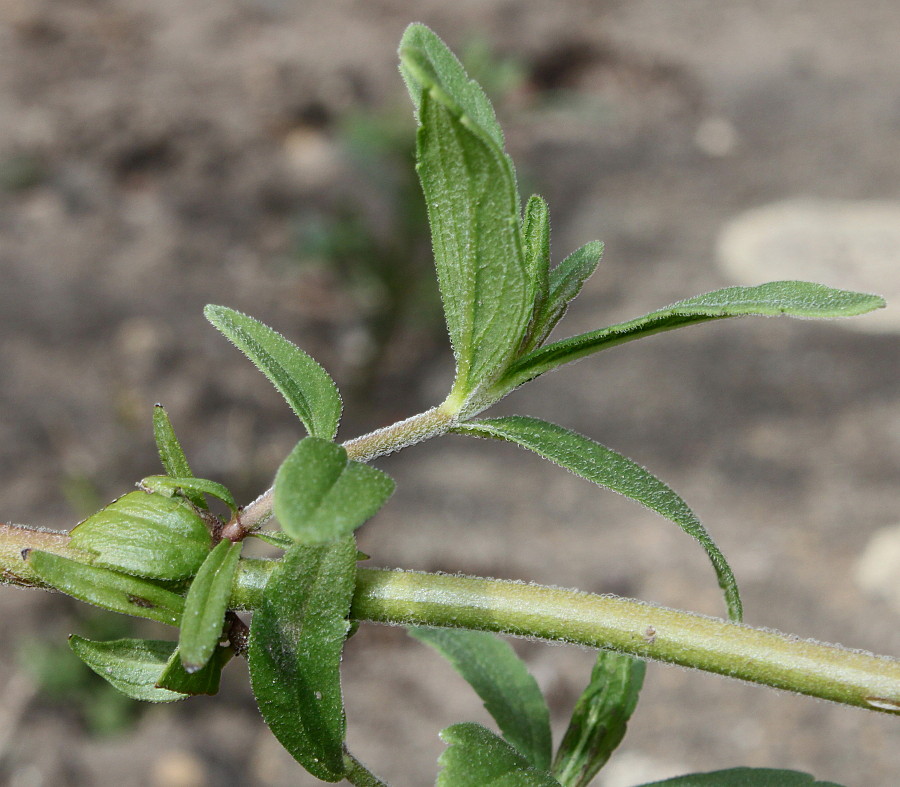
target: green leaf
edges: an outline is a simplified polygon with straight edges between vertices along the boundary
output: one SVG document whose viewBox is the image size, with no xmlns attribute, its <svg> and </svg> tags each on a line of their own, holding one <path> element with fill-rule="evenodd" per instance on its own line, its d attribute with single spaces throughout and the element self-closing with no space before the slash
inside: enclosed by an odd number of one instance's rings
<svg viewBox="0 0 900 787">
<path fill-rule="evenodd" d="M 475 393 L 502 373 L 518 350 L 533 307 L 534 293 L 525 263 L 519 220 L 519 204 L 513 168 L 495 134 L 482 127 L 472 95 L 460 90 L 458 78 L 444 78 L 445 58 L 435 58 L 432 49 L 444 46 L 431 32 L 427 49 L 408 44 L 401 47 L 402 68 L 418 105 L 420 126 L 417 136 L 417 168 L 426 200 L 438 279 L 457 369 L 451 398 L 453 405 L 462 410 Z"/>
<path fill-rule="evenodd" d="M 543 309 L 549 294 L 550 244 L 549 206 L 541 196 L 533 194 L 527 203 L 523 220 L 523 236 L 526 265 L 535 294 L 532 321 L 529 327 L 529 335 L 534 331 L 536 317 Z"/>
<path fill-rule="evenodd" d="M 56 555 L 35 550 L 28 550 L 26 557 L 29 564 L 43 581 L 60 591 L 84 602 L 123 614 L 146 618 L 175 626 L 179 625 L 184 605 L 184 598 L 149 581 Z"/>
<path fill-rule="evenodd" d="M 295 540 L 307 543 L 324 543 L 348 535 L 376 513 L 391 495 L 395 487 L 394 481 L 379 469 L 349 460 L 343 447 L 319 438 L 310 437 L 301 440 L 280 467 L 275 480 L 274 511 L 284 531 Z"/>
<path fill-rule="evenodd" d="M 480 85 L 469 78 L 461 63 L 441 39 L 432 30 L 421 24 L 415 23 L 408 26 L 401 40 L 399 51 L 401 63 L 400 69 L 416 111 L 417 117 L 421 118 L 422 95 L 430 87 L 437 89 L 455 102 L 481 133 L 490 138 L 496 146 L 502 149 L 504 145 L 504 137 L 490 102 Z"/>
<path fill-rule="evenodd" d="M 210 552 L 198 571 L 187 592 L 178 644 L 181 662 L 188 673 L 194 673 L 201 669 L 211 658 L 221 637 L 229 598 L 243 543 L 223 540 Z"/>
<path fill-rule="evenodd" d="M 566 312 L 568 305 L 580 292 L 586 280 L 592 275 L 600 261 L 604 248 L 602 242 L 594 241 L 579 248 L 549 272 L 549 294 L 543 303 L 536 307 L 532 325 L 529 330 L 529 339 L 525 349 L 529 351 L 543 343 Z"/>
<path fill-rule="evenodd" d="M 180 648 L 175 647 L 157 680 L 157 687 L 188 695 L 213 695 L 218 693 L 222 670 L 235 653 L 230 647 L 216 646 L 208 660 L 202 668 L 193 672 L 187 671 L 183 665 Z"/>
<path fill-rule="evenodd" d="M 691 774 L 683 776 L 644 784 L 639 787 L 842 787 L 832 782 L 815 781 L 815 777 L 805 773 L 789 770 L 758 768 L 746 768 L 742 767 L 712 772 Z"/>
<path fill-rule="evenodd" d="M 179 492 L 196 505 L 195 499 L 198 495 L 202 499 L 203 494 L 208 494 L 224 502 L 233 512 L 237 509 L 237 505 L 230 491 L 222 484 L 209 480 L 190 477 L 150 476 L 141 480 L 139 486 L 147 491 L 160 493 L 167 497 L 173 497 Z M 207 508 L 204 500 L 203 510 Z"/>
<path fill-rule="evenodd" d="M 559 341 L 536 350 L 516 361 L 498 384 L 508 391 L 556 367 L 608 348 L 636 339 L 688 325 L 737 316 L 771 316 L 784 315 L 807 318 L 831 318 L 857 316 L 885 306 L 884 300 L 878 296 L 830 288 L 819 284 L 795 281 L 779 281 L 752 287 L 730 287 L 690 298 L 633 320 Z"/>
<path fill-rule="evenodd" d="M 157 687 L 157 682 L 176 649 L 176 643 L 168 641 L 128 639 L 103 642 L 92 641 L 72 634 L 69 638 L 69 645 L 76 655 L 97 674 L 131 699 L 153 702 L 169 702 L 186 699 L 188 694 Z"/>
<path fill-rule="evenodd" d="M 252 618 L 249 648 L 251 685 L 263 718 L 275 736 L 294 758 L 313 775 L 324 781 L 335 782 L 343 778 L 344 771 L 342 746 L 345 732 L 345 722 L 339 672 L 342 648 L 349 629 L 348 616 L 355 583 L 357 553 L 353 537 L 326 545 L 313 547 L 298 544 L 288 550 L 269 579 L 261 601 Z"/>
<path fill-rule="evenodd" d="M 295 542 L 292 538 L 282 531 L 266 530 L 259 530 L 248 534 L 250 537 L 257 538 L 266 543 L 279 549 L 286 550 L 293 546 Z"/>
<path fill-rule="evenodd" d="M 434 648 L 447 659 L 483 700 L 485 707 L 497 723 L 505 739 L 538 770 L 549 770 L 551 762 L 551 735 L 548 708 L 536 681 L 508 643 L 487 632 L 451 629 L 414 628 L 409 630 L 410 635 Z"/>
<path fill-rule="evenodd" d="M 220 331 L 264 373 L 284 398 L 312 436 L 334 439 L 340 419 L 342 406 L 339 393 L 331 377 L 314 359 L 269 327 L 246 315 L 222 306 L 209 305 L 204 308 L 205 317 Z"/>
<path fill-rule="evenodd" d="M 498 439 L 516 443 L 592 482 L 629 497 L 677 524 L 703 546 L 712 563 L 725 594 L 730 618 L 737 621 L 741 620 L 742 608 L 734 575 L 726 560 L 696 516 L 682 499 L 664 483 L 631 460 L 571 430 L 534 418 L 522 416 L 511 416 L 472 422 L 460 425 L 452 430 L 458 433 Z"/>
<path fill-rule="evenodd" d="M 449 745 L 438 760 L 442 768 L 436 783 L 437 787 L 559 787 L 559 783 L 549 773 L 534 768 L 515 748 L 498 736 L 480 725 L 473 723 L 463 723 L 450 726 L 441 731 L 441 738 Z"/>
<path fill-rule="evenodd" d="M 122 693 L 133 699 L 152 702 L 170 702 L 184 699 L 192 695 L 217 693 L 222 668 L 232 655 L 230 649 L 221 648 L 206 669 L 189 676 L 180 666 L 176 643 L 169 641 L 130 639 L 99 642 L 72 635 L 68 638 L 70 647 L 83 662 Z"/>
<path fill-rule="evenodd" d="M 126 494 L 75 527 L 71 532 L 71 545 L 98 555 L 95 564 L 143 577 L 172 580 L 186 578 L 194 574 L 205 558 L 211 546 L 211 536 L 205 524 L 195 511 L 182 501 L 156 494 L 137 491 Z"/>
<path fill-rule="evenodd" d="M 628 721 L 636 707 L 646 668 L 645 662 L 627 655 L 601 650 L 593 669 L 589 684 L 578 700 L 553 764 L 553 773 L 565 787 L 586 787 L 605 763 L 624 737 Z"/>
<path fill-rule="evenodd" d="M 154 436 L 161 461 L 166 472 L 169 476 L 181 478 L 192 478 L 193 474 L 175 432 L 165 408 L 158 403 L 154 408 L 153 419 Z M 186 497 L 198 508 L 204 511 L 207 507 L 206 502 L 202 494 L 186 491 Z"/>
</svg>

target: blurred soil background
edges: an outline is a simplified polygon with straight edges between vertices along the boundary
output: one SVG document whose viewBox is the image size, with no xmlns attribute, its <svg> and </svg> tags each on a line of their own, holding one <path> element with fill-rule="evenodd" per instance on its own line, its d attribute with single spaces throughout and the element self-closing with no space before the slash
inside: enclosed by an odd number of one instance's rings
<svg viewBox="0 0 900 787">
<path fill-rule="evenodd" d="M 771 320 L 724 321 L 614 350 L 549 376 L 510 397 L 496 411 L 529 413 L 572 427 L 633 457 L 670 482 L 693 505 L 736 568 L 750 623 L 900 656 L 900 414 L 900 202 L 900 6 L 892 0 L 723 3 L 700 0 L 609 2 L 289 2 L 285 0 L 1 0 L 0 5 L 0 496 L 3 520 L 66 529 L 158 468 L 150 427 L 153 402 L 166 404 L 197 474 L 225 482 L 245 503 L 266 487 L 302 431 L 270 385 L 202 319 L 202 306 L 212 301 L 246 311 L 285 333 L 324 363 L 345 393 L 344 439 L 439 402 L 452 378 L 412 162 L 413 120 L 396 65 L 396 47 L 407 22 L 430 24 L 489 86 L 525 190 L 539 190 L 551 203 L 555 260 L 594 237 L 606 241 L 605 260 L 560 329 L 564 335 L 629 318 L 700 291 L 783 278 L 807 278 L 893 296 L 893 312 L 844 324 Z M 447 438 L 378 462 L 400 484 L 393 500 L 360 534 L 372 564 L 516 578 L 630 596 L 718 616 L 723 604 L 702 551 L 670 523 L 510 446 Z M 267 785 L 313 784 L 263 727 L 248 691 L 244 664 L 229 668 L 219 697 L 141 708 L 119 699 L 67 652 L 66 634 L 112 637 L 155 630 L 88 610 L 60 596 L 4 588 L 0 593 L 0 783 L 17 787 Z M 900 775 L 899 720 L 655 664 L 624 744 L 597 783 L 617 787 L 690 771 L 745 765 L 799 768 L 853 787 L 886 787 Z M 364 625 L 348 647 L 344 665 L 350 746 L 383 777 L 398 785 L 432 784 L 443 725 L 487 718 L 476 697 L 437 656 L 396 629 Z M 590 652 L 518 643 L 551 701 L 557 735 L 591 668 Z"/>
</svg>

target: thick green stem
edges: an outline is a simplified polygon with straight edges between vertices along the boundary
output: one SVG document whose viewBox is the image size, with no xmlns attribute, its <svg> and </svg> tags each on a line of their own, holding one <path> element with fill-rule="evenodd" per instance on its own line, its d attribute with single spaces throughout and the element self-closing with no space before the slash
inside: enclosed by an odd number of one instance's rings
<svg viewBox="0 0 900 787">
<path fill-rule="evenodd" d="M 360 568 L 351 614 L 356 619 L 390 624 L 469 628 L 615 650 L 656 661 L 663 661 L 851 705 L 900 714 L 900 661 L 883 657 L 631 600 L 509 581 L 405 571 Z M 264 562 L 243 561 L 233 601 L 252 608 L 264 584 L 270 566 Z"/>
<path fill-rule="evenodd" d="M 900 660 L 879 656 L 627 599 L 508 581 L 397 570 L 360 568 L 351 613 L 353 619 L 390 624 L 469 628 L 598 648 L 607 648 L 641 657 L 711 672 L 850 705 L 900 714 Z M 22 557 L 22 551 L 33 548 L 77 558 L 80 554 L 68 545 L 68 535 L 0 524 L 0 579 L 20 585 L 43 586 Z M 236 609 L 253 610 L 277 561 L 247 559 L 240 561 L 229 605 Z"/>
</svg>

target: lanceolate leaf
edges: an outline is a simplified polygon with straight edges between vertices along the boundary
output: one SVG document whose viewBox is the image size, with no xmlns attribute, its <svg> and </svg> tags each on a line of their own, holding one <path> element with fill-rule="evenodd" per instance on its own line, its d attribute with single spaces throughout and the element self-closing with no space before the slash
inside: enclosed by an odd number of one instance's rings
<svg viewBox="0 0 900 787">
<path fill-rule="evenodd" d="M 536 768 L 548 771 L 551 761 L 551 735 L 548 708 L 537 683 L 508 643 L 489 633 L 456 629 L 413 628 L 409 633 L 415 638 L 433 647 L 447 659 L 483 700 L 485 707 L 497 723 L 505 739 Z"/>
<path fill-rule="evenodd" d="M 528 333 L 532 334 L 536 326 L 536 320 L 543 310 L 549 294 L 550 238 L 549 207 L 543 198 L 536 194 L 531 196 L 526 206 L 523 222 L 523 235 L 526 266 L 530 276 L 534 293 L 534 301 L 532 321 Z"/>
<path fill-rule="evenodd" d="M 569 304 L 580 292 L 586 280 L 592 275 L 600 261 L 603 251 L 603 244 L 598 241 L 593 241 L 579 248 L 549 272 L 549 293 L 544 302 L 536 307 L 533 321 L 529 331 L 529 339 L 525 350 L 529 351 L 543 343 L 566 312 Z"/>
<path fill-rule="evenodd" d="M 344 447 L 318 438 L 311 437 L 301 440 L 283 463 L 276 476 L 274 498 L 274 511 L 284 531 L 295 540 L 307 543 L 324 543 L 349 534 L 377 512 L 393 492 L 395 485 L 392 479 L 380 470 L 348 459 Z"/>
<path fill-rule="evenodd" d="M 49 553 L 31 550 L 27 554 L 27 560 L 33 569 L 43 581 L 60 591 L 84 602 L 123 614 L 146 618 L 175 626 L 179 625 L 184 605 L 184 598 L 149 581 Z"/>
<path fill-rule="evenodd" d="M 77 656 L 95 672 L 128 697 L 138 700 L 154 702 L 170 702 L 184 699 L 192 695 L 217 693 L 222 668 L 231 656 L 230 650 L 223 648 L 203 671 L 188 675 L 180 665 L 176 643 L 168 641 L 129 639 L 99 642 L 72 635 L 69 639 L 70 646 Z"/>
<path fill-rule="evenodd" d="M 553 764 L 553 773 L 565 787 L 586 787 L 609 758 L 624 736 L 628 721 L 635 709 L 645 673 L 645 662 L 627 655 L 601 650 L 594 666 L 589 684 L 577 703 Z"/>
<path fill-rule="evenodd" d="M 197 495 L 202 499 L 203 494 L 208 494 L 224 502 L 232 511 L 236 511 L 237 505 L 230 491 L 222 484 L 209 480 L 190 477 L 150 476 L 141 480 L 140 487 L 151 492 L 156 492 L 171 497 L 180 492 L 193 503 Z M 205 501 L 202 508 L 206 508 Z"/>
<path fill-rule="evenodd" d="M 136 491 L 123 496 L 75 527 L 71 532 L 71 542 L 74 547 L 95 553 L 98 557 L 94 564 L 139 576 L 170 580 L 187 578 L 193 574 L 204 560 L 211 546 L 211 537 L 204 522 L 190 506 L 183 501 L 158 494 Z"/>
<path fill-rule="evenodd" d="M 208 305 L 204 310 L 205 317 L 219 330 L 267 376 L 303 423 L 310 435 L 332 440 L 336 434 L 342 408 L 340 396 L 331 377 L 314 359 L 269 327 L 246 315 L 222 306 Z"/>
<path fill-rule="evenodd" d="M 342 648 L 349 629 L 348 617 L 355 581 L 357 551 L 352 536 L 325 546 L 311 547 L 298 544 L 288 550 L 268 581 L 260 604 L 252 618 L 249 648 L 249 662 L 252 688 L 264 720 L 279 741 L 298 762 L 317 778 L 331 782 L 341 781 L 344 773 L 342 748 L 345 726 L 339 671 Z"/>
<path fill-rule="evenodd" d="M 762 768 L 734 768 L 712 772 L 691 774 L 683 776 L 645 784 L 639 787 L 842 787 L 836 783 L 818 781 L 811 775 L 797 771 Z"/>
<path fill-rule="evenodd" d="M 437 787 L 559 787 L 559 783 L 548 772 L 535 769 L 522 754 L 501 738 L 480 725 L 472 723 L 454 724 L 440 732 L 441 737 L 449 746 L 438 760 L 442 768 L 436 783 Z"/>
<path fill-rule="evenodd" d="M 154 702 L 169 702 L 186 699 L 188 694 L 159 688 L 156 684 L 176 648 L 175 642 L 153 640 L 125 639 L 98 643 L 72 634 L 68 643 L 76 655 L 96 673 L 120 691 L 132 699 Z"/>
<path fill-rule="evenodd" d="M 420 126 L 417 137 L 417 167 L 426 200 L 440 290 L 458 371 L 451 397 L 459 408 L 482 386 L 493 380 L 514 356 L 519 347 L 532 310 L 534 294 L 524 259 L 515 176 L 511 164 L 494 134 L 485 130 L 473 116 L 468 95 L 456 95 L 457 80 L 441 81 L 440 64 L 431 60 L 428 52 L 416 46 L 402 46 L 401 57 L 406 80 L 417 87 L 412 96 L 418 101 Z M 434 36 L 434 47 L 444 45 Z"/>
<path fill-rule="evenodd" d="M 536 350 L 518 360 L 505 375 L 501 383 L 504 390 L 509 390 L 563 364 L 625 342 L 688 325 L 735 316 L 771 316 L 784 315 L 807 318 L 834 318 L 860 315 L 885 306 L 884 300 L 878 296 L 830 288 L 819 284 L 796 281 L 779 281 L 752 287 L 730 287 L 687 299 L 633 320 L 559 341 Z"/>
<path fill-rule="evenodd" d="M 494 438 L 516 443 L 592 482 L 629 497 L 677 524 L 687 533 L 699 541 L 709 556 L 725 594 L 730 619 L 741 620 L 742 609 L 736 582 L 731 568 L 697 517 L 677 494 L 661 481 L 631 460 L 583 436 L 562 427 L 535 418 L 520 416 L 512 416 L 465 423 L 454 429 L 458 433 Z"/>
<path fill-rule="evenodd" d="M 196 672 L 204 666 L 212 656 L 221 637 L 233 579 L 241 553 L 242 542 L 233 543 L 226 540 L 220 542 L 207 556 L 191 584 L 186 596 L 179 639 L 180 661 L 189 673 Z"/>
<path fill-rule="evenodd" d="M 168 476 L 182 478 L 192 478 L 193 475 L 183 450 L 176 436 L 167 412 L 162 405 L 158 404 L 154 406 L 153 420 L 154 436 L 162 464 Z M 202 494 L 186 490 L 186 497 L 201 510 L 207 508 L 205 500 Z"/>
</svg>

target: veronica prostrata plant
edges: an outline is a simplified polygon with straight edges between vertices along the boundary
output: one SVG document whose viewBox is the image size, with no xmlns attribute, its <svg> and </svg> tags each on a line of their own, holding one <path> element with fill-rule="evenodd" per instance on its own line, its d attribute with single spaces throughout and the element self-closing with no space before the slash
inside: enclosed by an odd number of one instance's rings
<svg viewBox="0 0 900 787">
<path fill-rule="evenodd" d="M 671 488 L 630 459 L 562 426 L 528 416 L 481 418 L 480 414 L 520 386 L 564 364 L 626 342 L 696 323 L 748 315 L 830 318 L 860 315 L 883 306 L 882 298 L 793 280 L 730 288 L 689 298 L 629 321 L 552 342 L 549 336 L 602 258 L 603 244 L 590 241 L 552 267 L 548 203 L 536 194 L 522 205 L 501 129 L 486 95 L 432 30 L 418 24 L 409 26 L 400 45 L 400 65 L 417 117 L 416 166 L 428 210 L 436 270 L 457 371 L 447 398 L 435 408 L 359 438 L 335 442 L 343 406 L 335 383 L 317 362 L 270 327 L 224 306 L 207 306 L 206 318 L 269 378 L 308 431 L 278 469 L 273 487 L 243 508 L 221 483 L 195 477 L 162 405 L 153 414 L 154 433 L 165 474 L 155 475 L 76 526 L 68 535 L 9 525 L 0 527 L 0 560 L 6 582 L 52 588 L 107 610 L 154 620 L 178 629 L 178 639 L 94 641 L 72 635 L 70 647 L 85 663 L 130 698 L 162 703 L 217 692 L 221 671 L 235 655 L 248 657 L 251 684 L 263 718 L 279 741 L 308 772 L 324 782 L 384 784 L 347 750 L 340 670 L 343 643 L 361 620 L 408 625 L 412 636 L 441 653 L 473 687 L 496 722 L 499 733 L 473 723 L 456 724 L 440 732 L 447 745 L 436 782 L 447 787 L 498 785 L 588 785 L 622 739 L 642 684 L 646 659 L 662 660 L 883 712 L 900 713 L 900 662 L 744 626 L 737 583 L 728 562 L 691 509 Z M 512 442 L 600 486 L 622 493 L 677 525 L 705 549 L 723 592 L 729 622 L 618 598 L 489 579 L 360 567 L 354 532 L 390 499 L 395 482 L 369 460 L 448 433 Z M 553 750 L 547 704 L 537 684 L 510 646 L 492 631 L 597 647 L 597 662 L 558 748 Z M 814 778 L 794 771 L 739 768 L 657 782 L 666 785 L 810 785 Z M 279 560 L 242 557 L 246 538 L 260 538 L 284 552 Z M 208 498 L 221 500 L 231 513 L 225 518 L 210 512 Z M 249 628 L 237 612 L 253 610 Z"/>
</svg>

